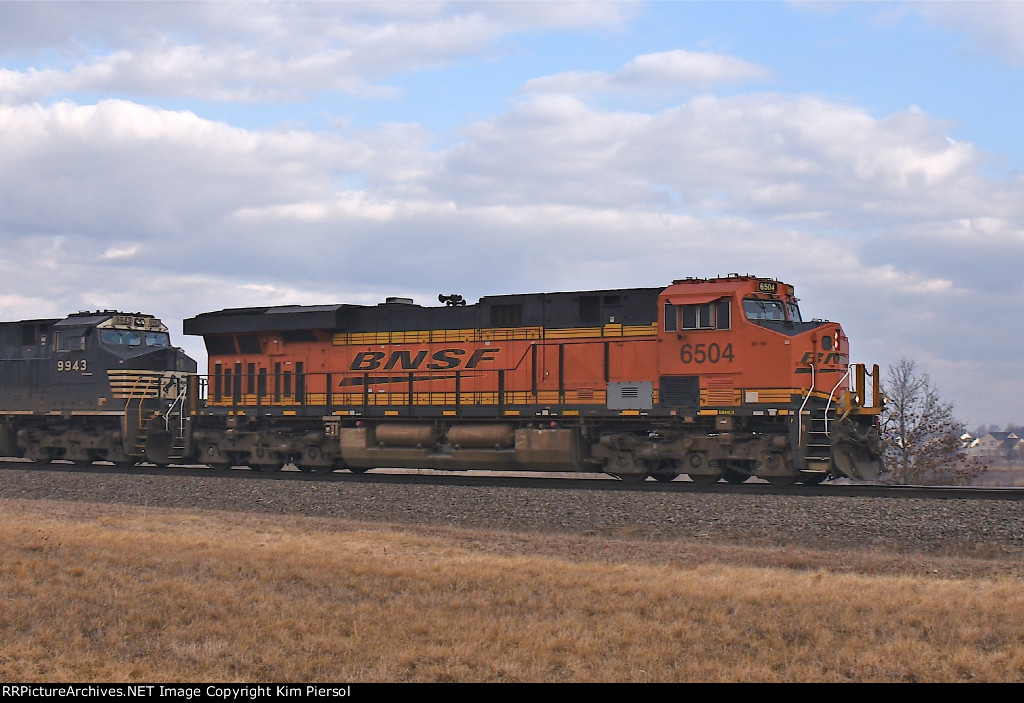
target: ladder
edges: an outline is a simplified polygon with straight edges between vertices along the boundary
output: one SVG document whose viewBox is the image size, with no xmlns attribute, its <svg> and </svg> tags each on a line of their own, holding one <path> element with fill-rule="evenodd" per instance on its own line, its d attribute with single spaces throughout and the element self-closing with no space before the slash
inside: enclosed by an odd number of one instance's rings
<svg viewBox="0 0 1024 703">
<path fill-rule="evenodd" d="M 123 430 L 124 446 L 129 457 L 135 460 L 142 460 L 145 456 L 145 451 L 148 421 L 152 418 L 152 413 L 143 413 L 143 403 L 146 398 L 155 397 L 159 390 L 159 377 L 141 375 L 136 377 L 126 395 L 125 410 L 123 420 Z"/>
<path fill-rule="evenodd" d="M 187 431 L 186 408 L 187 384 L 175 383 L 174 387 L 177 392 L 170 405 L 164 415 L 165 427 L 171 438 L 169 458 L 174 459 L 180 459 L 185 456 L 187 448 Z"/>
<path fill-rule="evenodd" d="M 807 415 L 801 417 L 801 422 L 805 423 L 806 429 L 804 433 L 806 443 L 804 447 L 805 466 L 809 468 L 814 464 L 824 464 L 828 465 L 831 461 L 831 441 L 828 431 L 828 411 L 827 407 L 817 408 L 812 407 Z"/>
<path fill-rule="evenodd" d="M 161 412 L 157 409 L 150 409 L 144 412 L 143 405 L 145 400 L 171 397 L 171 403 L 162 414 L 163 420 L 163 430 L 171 437 L 166 457 L 159 457 L 159 464 L 166 459 L 179 459 L 184 457 L 187 449 L 186 400 L 188 387 L 172 377 L 165 386 L 161 387 L 162 378 L 158 375 L 140 375 L 134 382 L 128 392 L 125 407 L 123 432 L 125 447 L 131 447 L 129 454 L 132 459 L 139 461 L 153 458 L 147 456 L 147 443 L 149 432 L 155 418 L 161 417 Z"/>
</svg>

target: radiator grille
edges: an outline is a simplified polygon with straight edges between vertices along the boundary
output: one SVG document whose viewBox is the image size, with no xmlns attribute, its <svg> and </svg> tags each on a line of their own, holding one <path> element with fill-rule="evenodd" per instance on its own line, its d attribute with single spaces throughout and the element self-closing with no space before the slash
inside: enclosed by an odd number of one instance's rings
<svg viewBox="0 0 1024 703">
<path fill-rule="evenodd" d="M 660 380 L 660 399 L 662 404 L 667 405 L 694 408 L 698 407 L 700 394 L 699 377 L 695 376 L 662 376 Z"/>
</svg>

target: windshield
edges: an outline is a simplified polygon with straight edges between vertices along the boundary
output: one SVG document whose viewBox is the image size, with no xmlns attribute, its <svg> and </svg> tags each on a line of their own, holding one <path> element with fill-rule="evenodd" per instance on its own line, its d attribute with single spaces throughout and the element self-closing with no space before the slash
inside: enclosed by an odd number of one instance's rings
<svg viewBox="0 0 1024 703">
<path fill-rule="evenodd" d="M 780 301 L 771 300 L 745 299 L 743 303 L 744 312 L 748 320 L 760 320 L 785 321 L 786 317 L 783 305 Z"/>
<path fill-rule="evenodd" d="M 109 329 L 101 331 L 100 339 L 103 344 L 111 346 L 135 346 L 144 345 L 148 347 L 170 347 L 169 334 L 165 332 L 153 332 L 130 330 L 115 330 Z"/>
<path fill-rule="evenodd" d="M 802 322 L 800 311 L 798 305 L 795 303 L 789 303 L 787 307 L 788 307 L 790 320 L 794 322 Z"/>
</svg>

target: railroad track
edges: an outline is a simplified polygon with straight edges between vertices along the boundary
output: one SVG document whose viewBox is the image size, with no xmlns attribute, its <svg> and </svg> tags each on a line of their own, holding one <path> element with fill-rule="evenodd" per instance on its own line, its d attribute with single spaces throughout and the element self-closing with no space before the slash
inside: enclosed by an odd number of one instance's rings
<svg viewBox="0 0 1024 703">
<path fill-rule="evenodd" d="M 44 464 L 21 460 L 0 461 L 0 470 L 26 470 L 62 474 L 135 475 L 215 478 L 231 481 L 335 482 L 357 484 L 499 487 L 670 494 L 675 493 L 814 496 L 846 496 L 937 499 L 1024 500 L 1024 488 L 988 486 L 917 486 L 843 482 L 826 482 L 817 486 L 805 485 L 779 486 L 755 479 L 742 484 L 731 484 L 723 481 L 713 484 L 697 484 L 683 478 L 668 483 L 649 480 L 638 482 L 617 480 L 604 474 L 558 475 L 491 472 L 446 472 L 426 470 L 396 470 L 380 469 L 357 474 L 346 471 L 323 473 L 301 472 L 290 465 L 281 471 L 269 472 L 257 471 L 241 466 L 225 470 L 215 470 L 205 466 L 177 466 L 161 467 L 145 464 L 127 468 L 108 463 L 95 463 L 84 466 L 60 461 Z"/>
<path fill-rule="evenodd" d="M 261 474 L 241 468 L 221 471 L 197 467 L 162 468 L 143 465 L 126 471 L 105 463 L 82 467 L 64 463 L 0 462 L 0 498 L 54 502 L 54 511 L 63 503 L 87 503 L 97 506 L 97 516 L 116 506 L 180 510 L 199 515 L 204 511 L 272 514 L 285 521 L 300 518 L 327 519 L 324 529 L 359 529 L 371 525 L 417 530 L 433 527 L 469 529 L 474 539 L 491 540 L 494 532 L 537 533 L 642 541 L 651 549 L 661 540 L 694 540 L 761 548 L 769 545 L 835 550 L 837 554 L 860 550 L 978 556 L 1002 563 L 1024 561 L 1024 492 L 1020 489 L 906 487 L 861 485 L 773 486 L 765 483 L 698 485 L 686 481 L 633 483 L 604 478 L 552 478 L 540 476 L 404 473 L 392 472 L 309 474 L 293 470 Z"/>
</svg>

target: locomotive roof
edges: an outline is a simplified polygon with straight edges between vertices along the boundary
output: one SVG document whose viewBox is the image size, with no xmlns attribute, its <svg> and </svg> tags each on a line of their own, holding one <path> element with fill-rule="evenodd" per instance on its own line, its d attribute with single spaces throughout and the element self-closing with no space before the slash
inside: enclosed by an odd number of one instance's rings
<svg viewBox="0 0 1024 703">
<path fill-rule="evenodd" d="M 184 334 L 199 335 L 240 332 L 264 332 L 309 329 L 337 329 L 345 317 L 344 311 L 354 306 L 344 304 L 330 305 L 300 306 L 296 305 L 263 307 L 232 308 L 201 314 L 183 321 Z"/>
<path fill-rule="evenodd" d="M 105 321 L 115 316 L 124 316 L 136 318 L 157 319 L 151 314 L 107 309 L 94 311 L 79 311 L 60 318 L 37 318 L 12 321 L 2 321 L 0 324 L 48 324 L 63 323 L 79 325 Z"/>
<path fill-rule="evenodd" d="M 6 321 L 0 322 L 0 325 L 22 325 L 27 324 L 51 326 L 55 323 L 60 321 L 63 318 L 36 318 L 32 319 L 28 319 L 12 321 Z"/>
<path fill-rule="evenodd" d="M 590 306 L 598 317 L 591 322 L 598 324 L 613 320 L 625 324 L 648 324 L 655 321 L 657 310 L 657 298 L 663 287 L 484 296 L 475 304 L 436 306 L 421 306 L 403 298 L 389 298 L 387 302 L 371 305 L 340 304 L 305 306 L 300 305 L 233 308 L 201 314 L 183 321 L 183 333 L 202 336 L 233 333 L 284 332 L 292 330 L 371 331 L 398 329 L 432 329 L 504 326 L 509 327 L 537 325 L 568 326 L 588 323 L 581 319 L 581 298 L 591 298 Z"/>
<path fill-rule="evenodd" d="M 666 287 L 614 289 L 484 296 L 476 303 L 463 303 L 458 295 L 459 304 L 442 306 L 421 306 L 406 298 L 391 298 L 375 305 L 340 304 L 322 305 L 294 305 L 232 308 L 206 313 L 184 320 L 184 334 L 205 336 L 226 334 L 318 330 L 347 332 L 537 326 L 553 328 L 604 324 L 610 322 L 632 325 L 652 324 L 657 318 L 657 301 L 660 293 L 678 294 L 677 304 L 703 302 L 698 299 L 700 293 L 706 293 L 710 301 L 728 292 L 746 289 L 773 295 L 777 292 L 792 294 L 792 288 L 771 279 L 748 275 L 730 274 L 726 276 L 676 280 Z M 442 300 L 453 296 L 438 296 Z"/>
<path fill-rule="evenodd" d="M 54 327 L 60 327 L 125 326 L 141 329 L 166 330 L 161 321 L 153 315 L 137 312 L 124 312 L 116 310 L 102 310 L 100 311 L 81 311 L 70 314 L 65 318 L 55 322 Z"/>
<path fill-rule="evenodd" d="M 109 319 L 113 313 L 78 313 L 56 322 L 55 326 L 64 327 L 73 326 L 77 327 L 82 326 L 94 326 Z"/>
</svg>

